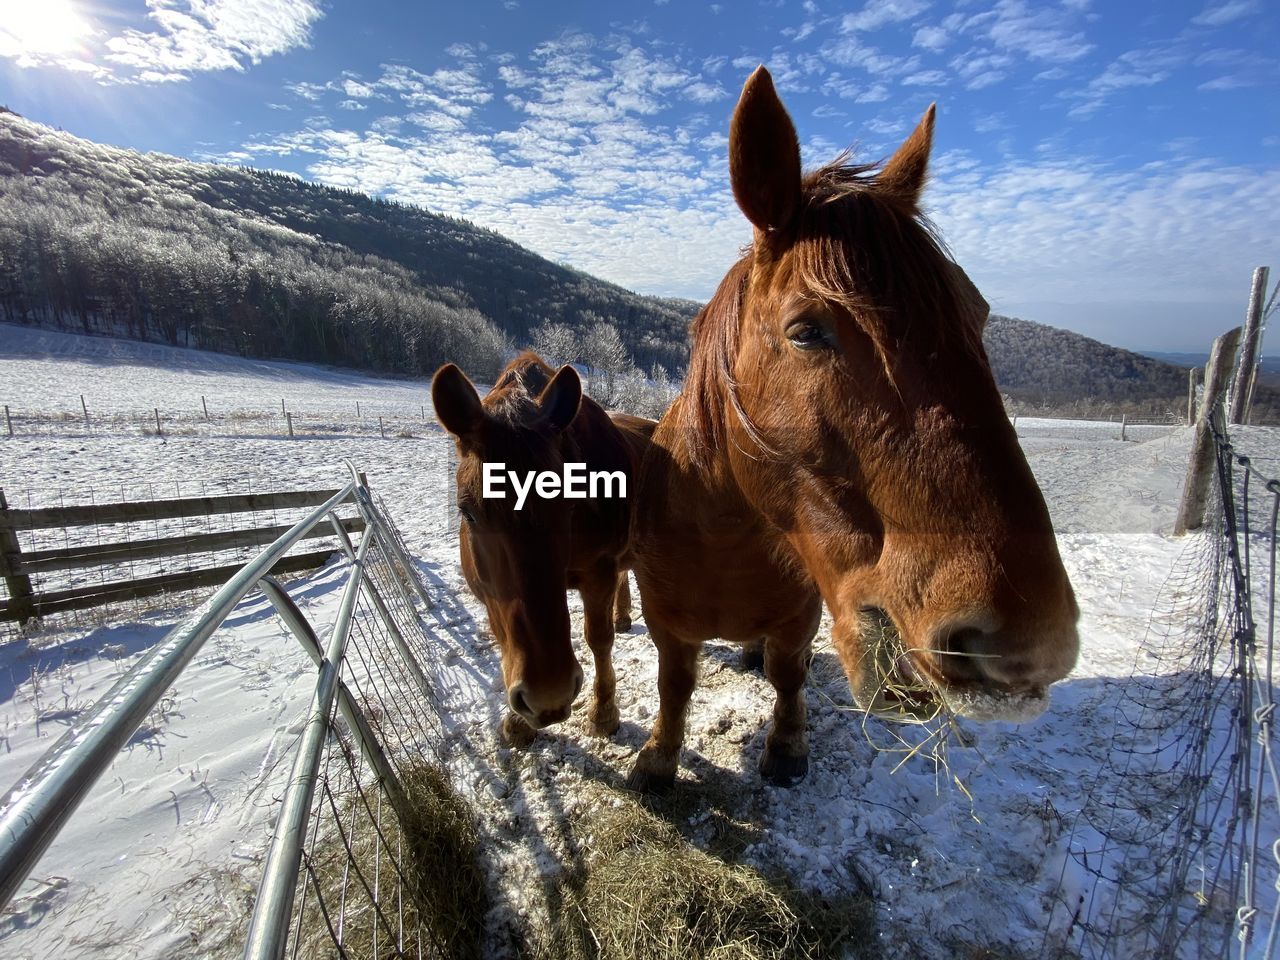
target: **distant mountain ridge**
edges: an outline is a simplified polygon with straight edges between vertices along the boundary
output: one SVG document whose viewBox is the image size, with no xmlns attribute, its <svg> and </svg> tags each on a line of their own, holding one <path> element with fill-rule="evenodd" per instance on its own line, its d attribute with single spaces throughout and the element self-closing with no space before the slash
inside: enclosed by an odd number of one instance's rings
<svg viewBox="0 0 1280 960">
<path fill-rule="evenodd" d="M 992 314 L 983 338 L 996 380 L 1001 390 L 1028 410 L 1043 407 L 1085 416 L 1124 412 L 1146 416 L 1168 414 L 1185 417 L 1189 367 L 1203 365 L 1196 355 L 1170 355 L 1190 362 L 1171 362 L 1109 345 L 1077 333 L 1024 320 Z M 1261 383 L 1255 394 L 1255 422 L 1280 417 L 1280 393 Z"/>
</svg>

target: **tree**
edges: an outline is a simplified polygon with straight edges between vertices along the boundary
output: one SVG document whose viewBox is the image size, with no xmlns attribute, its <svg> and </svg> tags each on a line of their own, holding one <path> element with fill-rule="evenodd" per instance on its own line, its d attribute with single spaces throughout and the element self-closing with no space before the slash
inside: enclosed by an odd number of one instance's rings
<svg viewBox="0 0 1280 960">
<path fill-rule="evenodd" d="M 591 396 L 608 409 L 614 407 L 620 398 L 618 394 L 619 379 L 631 369 L 632 365 L 627 351 L 616 328 L 608 322 L 598 320 L 588 330 L 584 338 L 582 358 L 589 368 L 587 389 Z"/>
<path fill-rule="evenodd" d="M 545 321 L 532 331 L 531 348 L 547 363 L 554 367 L 580 362 L 582 358 L 577 336 L 571 328 L 564 324 Z"/>
</svg>

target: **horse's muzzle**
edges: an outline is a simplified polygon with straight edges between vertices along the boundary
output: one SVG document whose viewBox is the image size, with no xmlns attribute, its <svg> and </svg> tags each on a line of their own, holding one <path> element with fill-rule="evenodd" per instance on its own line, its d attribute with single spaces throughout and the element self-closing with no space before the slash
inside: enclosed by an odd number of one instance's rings
<svg viewBox="0 0 1280 960">
<path fill-rule="evenodd" d="M 572 705 L 583 687 L 583 671 L 575 661 L 568 688 L 562 684 L 548 685 L 534 685 L 521 681 L 514 684 L 508 689 L 508 702 L 511 709 L 536 730 L 568 719 L 572 711 Z"/>
</svg>

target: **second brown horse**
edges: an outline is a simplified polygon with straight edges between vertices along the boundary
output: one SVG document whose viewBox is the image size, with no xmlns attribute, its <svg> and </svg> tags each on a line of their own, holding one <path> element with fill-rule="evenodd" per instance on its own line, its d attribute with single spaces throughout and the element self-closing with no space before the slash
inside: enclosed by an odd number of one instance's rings
<svg viewBox="0 0 1280 960">
<path fill-rule="evenodd" d="M 592 732 L 605 737 L 617 730 L 619 719 L 611 657 L 614 631 L 630 627 L 630 595 L 627 585 L 632 514 L 630 497 L 548 498 L 530 495 L 518 511 L 511 498 L 484 497 L 484 464 L 500 464 L 520 474 L 560 473 L 566 463 L 582 463 L 588 472 L 623 473 L 631 494 L 654 421 L 617 413 L 610 415 L 583 394 L 578 374 L 568 365 L 555 372 L 537 356 L 527 352 L 509 364 L 482 402 L 472 382 L 452 363 L 441 368 L 433 378 L 432 397 L 439 421 L 455 439 L 460 459 L 456 477 L 462 569 L 469 586 L 486 607 L 491 630 L 499 646 L 510 713 L 503 720 L 503 734 L 512 743 L 527 744 L 536 729 L 567 719 L 584 679 L 573 651 L 566 591 L 577 588 L 583 600 L 585 639 L 595 662 L 594 698 L 587 715 Z"/>
</svg>

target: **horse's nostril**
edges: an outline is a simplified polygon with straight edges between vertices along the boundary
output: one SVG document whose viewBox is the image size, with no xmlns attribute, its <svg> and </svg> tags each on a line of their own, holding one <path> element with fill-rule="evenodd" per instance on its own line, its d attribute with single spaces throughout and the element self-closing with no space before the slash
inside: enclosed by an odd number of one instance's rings
<svg viewBox="0 0 1280 960">
<path fill-rule="evenodd" d="M 983 661 L 986 657 L 984 640 L 986 635 L 981 629 L 974 627 L 959 627 L 944 632 L 934 648 L 939 666 L 945 676 L 952 681 L 982 681 L 986 675 Z"/>
<path fill-rule="evenodd" d="M 517 686 L 512 688 L 509 694 L 509 702 L 513 711 L 519 715 L 528 719 L 533 719 L 533 713 L 529 707 L 522 686 Z"/>
</svg>

